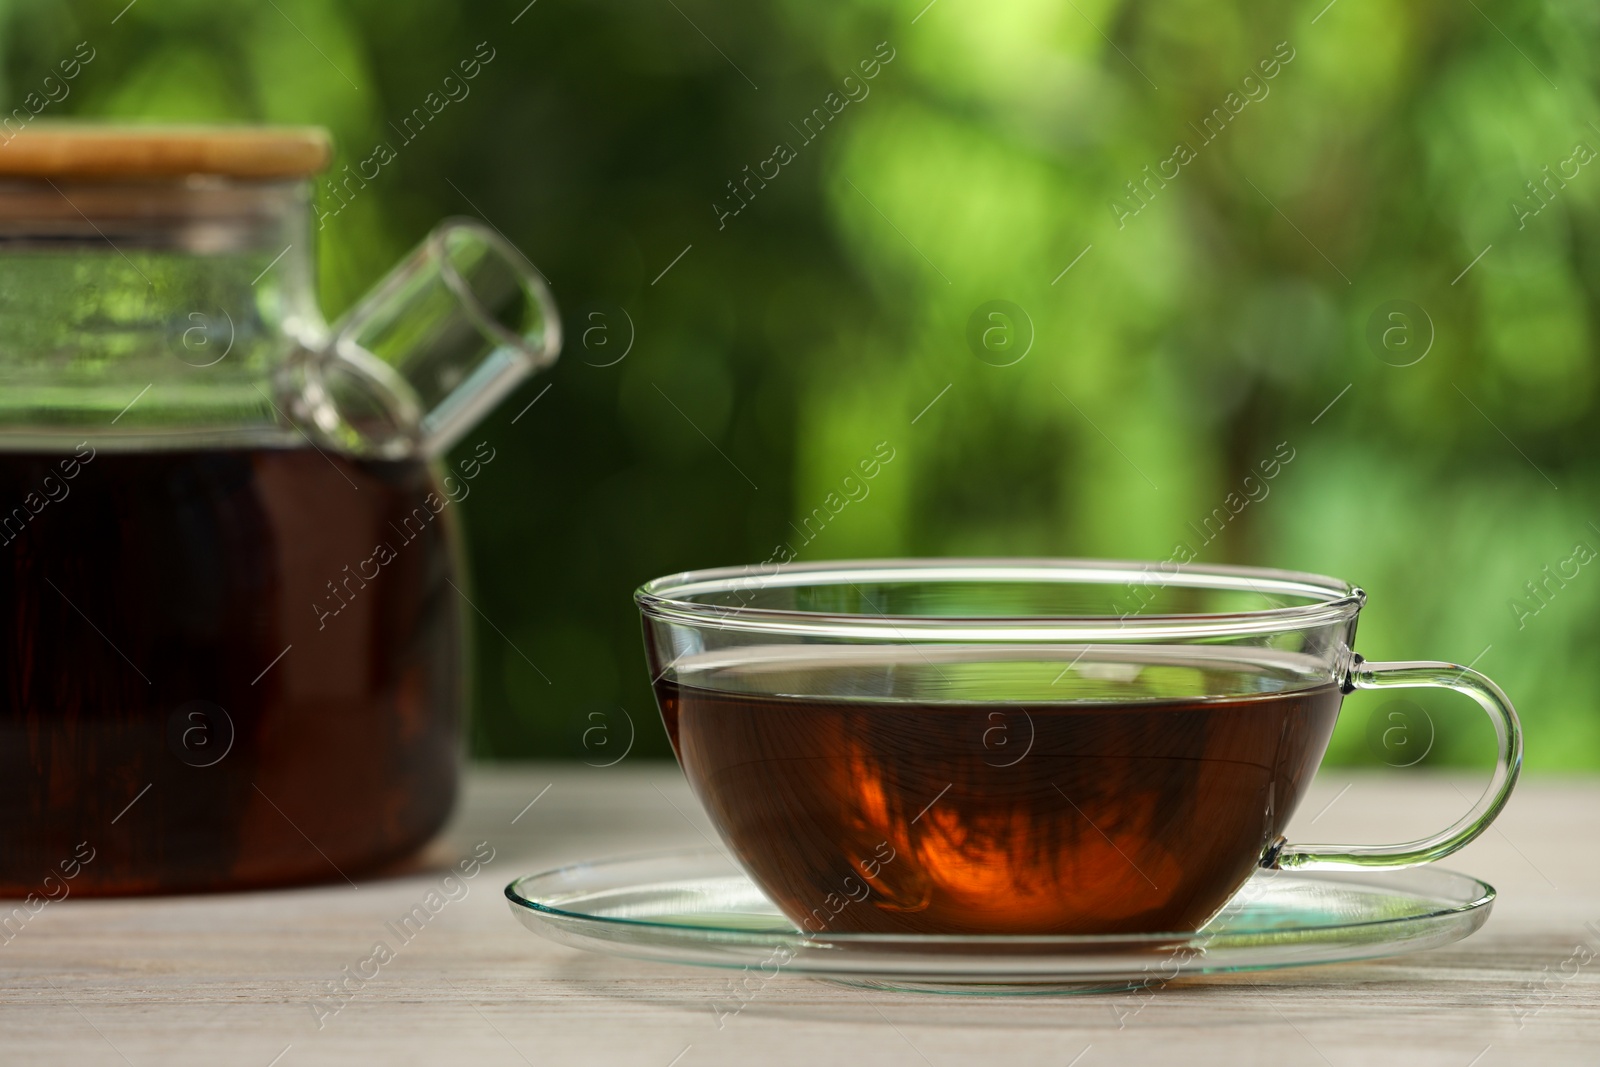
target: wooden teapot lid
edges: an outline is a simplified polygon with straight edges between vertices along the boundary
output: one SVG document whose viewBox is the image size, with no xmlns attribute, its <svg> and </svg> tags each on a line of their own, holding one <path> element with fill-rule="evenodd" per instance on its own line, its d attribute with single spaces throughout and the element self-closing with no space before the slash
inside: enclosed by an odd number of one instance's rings
<svg viewBox="0 0 1600 1067">
<path fill-rule="evenodd" d="M 115 179 L 120 178 L 174 178 L 192 175 L 213 175 L 249 179 L 305 177 L 323 170 L 331 158 L 332 146 L 330 134 L 320 127 L 256 126 L 161 126 L 157 125 L 50 123 L 33 123 L 7 138 L 7 131 L 0 130 L 0 177 Z"/>
</svg>

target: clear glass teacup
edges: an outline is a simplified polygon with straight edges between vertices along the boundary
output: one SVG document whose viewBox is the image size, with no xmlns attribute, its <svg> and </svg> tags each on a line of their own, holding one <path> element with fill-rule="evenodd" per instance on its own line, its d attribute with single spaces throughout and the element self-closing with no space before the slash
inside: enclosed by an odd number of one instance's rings
<svg viewBox="0 0 1600 1067">
<path fill-rule="evenodd" d="M 719 831 L 756 883 L 806 932 L 1074 934 L 1197 930 L 1216 914 L 1259 867 L 1323 870 L 1418 866 L 1452 853 L 1481 834 L 1505 804 L 1520 770 L 1522 742 L 1514 707 L 1492 680 L 1469 668 L 1438 661 L 1367 663 L 1352 648 L 1364 591 L 1334 578 L 1255 568 L 1077 560 L 888 560 L 705 570 L 656 579 L 637 592 L 658 702 L 679 762 Z M 1466 816 L 1436 835 L 1396 845 L 1292 845 L 1282 835 L 1323 756 L 1344 695 L 1355 689 L 1442 687 L 1470 696 L 1488 713 L 1499 743 L 1490 784 Z"/>
</svg>

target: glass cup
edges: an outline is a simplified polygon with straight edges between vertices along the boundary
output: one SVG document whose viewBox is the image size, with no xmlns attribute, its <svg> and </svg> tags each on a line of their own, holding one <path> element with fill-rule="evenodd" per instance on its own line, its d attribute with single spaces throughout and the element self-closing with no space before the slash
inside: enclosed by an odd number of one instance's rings
<svg viewBox="0 0 1600 1067">
<path fill-rule="evenodd" d="M 1336 578 L 1255 568 L 1077 560 L 887 560 L 704 570 L 656 579 L 636 592 L 657 699 L 679 762 L 720 833 L 754 881 L 806 932 L 1068 934 L 1195 931 L 1217 914 L 1257 868 L 1319 870 L 1417 866 L 1451 854 L 1481 834 L 1505 804 L 1520 770 L 1522 742 L 1514 707 L 1492 680 L 1467 667 L 1438 661 L 1367 663 L 1351 648 L 1365 592 Z M 1392 845 L 1294 845 L 1282 836 L 1323 756 L 1344 695 L 1355 689 L 1422 687 L 1451 689 L 1477 701 L 1495 727 L 1498 749 L 1493 777 L 1471 811 L 1431 837 Z"/>
</svg>

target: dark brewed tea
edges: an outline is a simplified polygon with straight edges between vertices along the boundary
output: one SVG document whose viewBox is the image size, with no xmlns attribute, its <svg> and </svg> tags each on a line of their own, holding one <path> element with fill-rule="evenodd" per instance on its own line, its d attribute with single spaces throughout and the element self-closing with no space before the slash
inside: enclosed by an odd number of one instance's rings
<svg viewBox="0 0 1600 1067">
<path fill-rule="evenodd" d="M 808 932 L 1081 933 L 1194 930 L 1206 922 L 1246 880 L 1263 852 L 1278 839 L 1316 769 L 1332 731 L 1342 695 L 1335 685 L 1302 674 L 1291 656 L 1258 650 L 1174 648 L 1119 649 L 1112 658 L 1022 649 L 795 646 L 703 654 L 683 658 L 656 689 L 669 734 L 691 784 L 747 870 L 788 916 Z"/>
<path fill-rule="evenodd" d="M 0 895 L 53 897 L 52 885 L 73 892 L 144 892 L 216 888 L 350 877 L 408 853 L 436 831 L 453 801 L 462 692 L 460 606 L 454 589 L 448 502 L 425 463 L 357 461 L 308 449 L 112 452 L 85 445 L 74 454 L 0 454 L 0 655 L 5 677 L 0 709 Z"/>
</svg>

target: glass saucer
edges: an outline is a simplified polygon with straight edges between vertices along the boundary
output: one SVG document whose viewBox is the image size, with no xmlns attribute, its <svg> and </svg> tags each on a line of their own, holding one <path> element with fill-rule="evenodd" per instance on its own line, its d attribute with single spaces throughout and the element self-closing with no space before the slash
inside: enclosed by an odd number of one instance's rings
<svg viewBox="0 0 1600 1067">
<path fill-rule="evenodd" d="M 1199 932 L 1100 935 L 917 935 L 801 933 L 720 851 L 701 849 L 569 866 L 516 879 L 505 890 L 513 912 L 527 929 L 562 944 L 629 958 L 750 971 L 748 982 L 790 974 L 906 991 L 970 993 L 1052 993 L 1148 987 L 1176 977 L 1371 959 L 1438 947 L 1467 937 L 1487 920 L 1496 891 L 1478 879 L 1433 866 L 1373 873 L 1260 871 L 1219 915 Z"/>
</svg>

